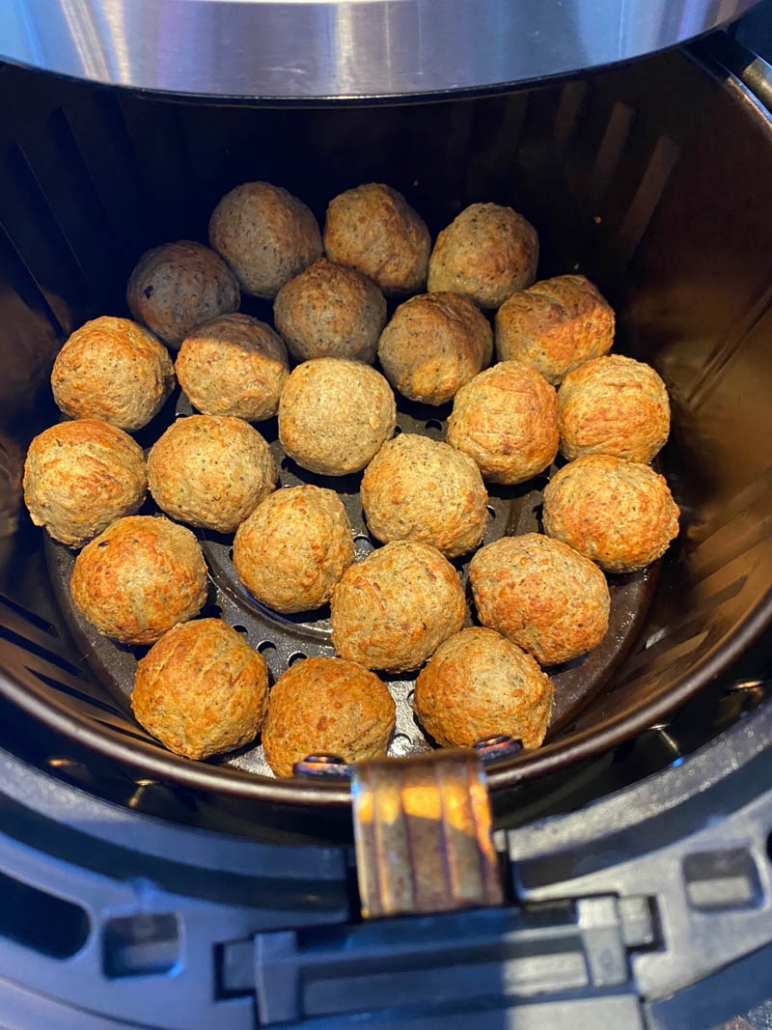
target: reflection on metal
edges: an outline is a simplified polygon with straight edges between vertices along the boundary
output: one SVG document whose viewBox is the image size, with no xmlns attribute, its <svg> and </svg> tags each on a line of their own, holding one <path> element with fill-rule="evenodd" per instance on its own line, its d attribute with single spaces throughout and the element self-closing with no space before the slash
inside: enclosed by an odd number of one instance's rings
<svg viewBox="0 0 772 1030">
<path fill-rule="evenodd" d="M 319 779 L 348 779 L 352 773 L 350 767 L 340 756 L 327 754 L 315 754 L 307 757 L 302 761 L 294 764 L 292 773 L 296 776 L 307 776 Z"/>
</svg>

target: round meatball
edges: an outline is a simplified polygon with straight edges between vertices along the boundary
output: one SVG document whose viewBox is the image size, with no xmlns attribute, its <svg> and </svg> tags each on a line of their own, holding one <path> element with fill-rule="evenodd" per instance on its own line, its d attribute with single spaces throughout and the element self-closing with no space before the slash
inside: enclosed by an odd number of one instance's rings
<svg viewBox="0 0 772 1030">
<path fill-rule="evenodd" d="M 274 301 L 274 315 L 276 326 L 294 358 L 299 361 L 328 356 L 356 360 L 369 363 L 374 362 L 380 333 L 386 323 L 387 308 L 384 296 L 373 282 L 355 269 L 335 264 L 322 258 L 282 287 Z"/>
<path fill-rule="evenodd" d="M 387 688 L 375 674 L 352 662 L 338 658 L 312 657 L 295 663 L 280 677 L 270 694 L 268 714 L 262 735 L 265 756 L 273 772 L 280 777 L 291 777 L 295 764 L 314 754 L 334 754 L 349 763 L 384 756 L 395 724 L 395 703 Z"/>
<path fill-rule="evenodd" d="M 72 418 L 99 418 L 130 433 L 142 428 L 156 415 L 174 387 L 174 373 L 168 350 L 148 330 L 127 319 L 103 316 L 86 323 L 69 337 L 57 356 L 51 376 L 52 391 L 58 408 Z"/>
<path fill-rule="evenodd" d="M 503 538 L 480 549 L 470 564 L 470 581 L 479 619 L 485 625 L 497 630 L 537 659 L 543 666 L 565 662 L 582 655 L 600 643 L 608 629 L 610 596 L 604 575 L 593 563 L 562 542 L 534 533 Z"/>
<path fill-rule="evenodd" d="M 199 544 L 191 531 L 162 517 L 130 516 L 116 521 L 81 551 L 75 561 L 70 583 L 72 598 L 78 610 L 102 634 L 129 645 L 151 644 L 176 624 L 189 620 L 198 614 L 207 597 L 207 569 Z"/>
<path fill-rule="evenodd" d="M 657 372 L 648 365 L 620 355 L 598 357 L 577 368 L 566 377 L 558 392 L 558 417 L 561 452 L 570 460 L 589 454 L 606 454 L 632 461 L 649 463 L 667 442 L 670 426 L 670 407 L 666 387 Z"/>
<path fill-rule="evenodd" d="M 481 373 L 458 391 L 448 423 L 447 443 L 474 458 L 486 480 L 503 484 L 520 483 L 544 471 L 554 460 L 558 451 L 557 396 L 555 389 L 535 370 L 519 362 L 511 361 L 500 363 Z"/>
<path fill-rule="evenodd" d="M 476 742 L 501 734 L 520 740 L 525 749 L 537 748 L 544 739 L 553 709 L 554 689 L 552 682 L 531 656 L 493 630 L 475 627 L 464 630 L 443 642 L 417 678 L 414 699 L 414 710 L 424 728 L 438 744 L 444 747 L 472 747 Z"/>
<path fill-rule="evenodd" d="M 131 703 L 136 720 L 173 753 L 193 759 L 201 759 L 238 748 L 253 740 L 263 724 L 268 704 L 268 671 L 263 657 L 250 648 L 239 633 L 219 619 L 202 619 L 172 627 L 138 663 Z"/>
<path fill-rule="evenodd" d="M 84 419 L 59 424 L 47 429 L 32 440 L 26 457 L 23 480 L 24 498 L 34 524 L 45 527 L 53 538 L 71 547 L 79 547 L 121 517 L 135 513 L 143 503 L 148 488 L 144 455 L 136 442 L 122 430 L 99 420 Z"/>
<path fill-rule="evenodd" d="M 291 374 L 281 395 L 279 407 L 279 437 L 285 452 L 305 469 L 323 475 L 338 476 L 359 471 L 369 463 L 386 439 L 392 437 L 396 423 L 396 406 L 393 393 L 384 377 L 374 369 L 361 363 L 342 359 L 320 358 L 299 365 Z"/>
<path fill-rule="evenodd" d="M 127 289 L 127 303 L 134 318 L 148 327 L 169 346 L 176 350 L 194 326 L 239 309 L 240 293 L 237 281 L 222 259 L 213 251 L 197 242 L 179 241 L 151 249 L 143 255 L 131 275 Z"/>
<path fill-rule="evenodd" d="M 390 672 L 403 672 L 418 668 L 436 649 L 443 640 L 462 628 L 466 611 L 463 588 L 457 571 L 437 549 L 423 543 L 394 541 L 373 552 L 363 561 L 349 567 L 333 592 L 331 603 L 332 638 L 337 654 L 368 667 Z"/>
<path fill-rule="evenodd" d="M 233 532 L 275 488 L 277 471 L 267 444 L 261 434 L 240 418 L 194 415 L 177 419 L 154 445 L 148 456 L 148 481 L 151 494 L 159 507 L 172 517 L 195 526 L 223 533 Z"/>
<path fill-rule="evenodd" d="M 497 312 L 495 322 L 495 347 L 499 360 L 520 360 L 532 366 L 554 385 L 558 385 L 569 372 L 591 359 L 605 354 L 613 344 L 615 321 L 614 311 L 593 284 L 582 275 L 565 275 L 538 282 L 523 292 L 515 293 Z"/>
<path fill-rule="evenodd" d="M 662 556 L 678 533 L 680 512 L 663 477 L 644 464 L 631 462 L 607 455 L 587 455 L 565 466 L 553 478 L 545 490 L 543 516 L 545 530 L 551 536 L 563 541 L 598 564 L 609 573 L 628 573 L 644 567 Z"/>
<path fill-rule="evenodd" d="M 366 470 L 361 485 L 361 501 L 370 531 L 379 541 L 408 540 L 430 544 L 452 559 L 480 545 L 488 520 L 487 493 L 478 468 L 472 459 L 444 443 L 414 434 L 402 434 L 384 444 Z"/>
<path fill-rule="evenodd" d="M 281 489 L 268 497 L 239 528 L 234 541 L 233 562 L 240 580 L 259 601 L 280 612 L 292 613 L 316 609 L 327 602 L 346 568 L 354 562 L 355 556 L 351 527 L 343 504 L 334 491 L 310 485 Z"/>
<path fill-rule="evenodd" d="M 324 243 L 326 254 L 331 261 L 358 269 L 376 283 L 387 296 L 407 295 L 420 289 L 425 285 L 431 242 L 430 234 L 423 220 L 399 192 L 383 184 L 371 183 L 344 192 L 334 198 L 327 209 L 324 231 Z"/>
<path fill-rule="evenodd" d="M 210 244 L 227 262 L 245 293 L 262 298 L 273 298 L 284 284 L 300 273 L 322 255 L 322 241 L 316 218 L 307 206 L 283 188 L 263 182 L 247 182 L 233 189 L 220 200 L 211 217 L 209 225 Z"/>
<path fill-rule="evenodd" d="M 536 230 L 526 219 L 511 208 L 491 203 L 476 203 L 467 207 L 439 234 L 429 261 L 428 290 L 432 293 L 445 291 L 468 296 L 482 308 L 496 309 L 516 291 L 525 289 L 535 281 L 539 254 L 539 243 Z"/>
<path fill-rule="evenodd" d="M 211 321 L 195 329 L 182 343 L 175 366 L 181 386 L 193 407 L 208 415 L 234 416 L 249 421 L 260 421 L 274 416 L 278 409 L 279 398 L 289 372 L 287 352 L 283 341 L 268 325 L 246 314 L 235 313 Z"/>
</svg>

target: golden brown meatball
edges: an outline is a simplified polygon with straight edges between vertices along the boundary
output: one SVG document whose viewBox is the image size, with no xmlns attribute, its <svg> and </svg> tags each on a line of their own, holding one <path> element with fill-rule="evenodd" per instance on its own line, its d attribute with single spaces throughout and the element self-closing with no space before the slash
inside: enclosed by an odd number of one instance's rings
<svg viewBox="0 0 772 1030">
<path fill-rule="evenodd" d="M 135 441 L 122 430 L 99 420 L 83 419 L 53 426 L 36 436 L 30 445 L 25 462 L 23 484 L 25 501 L 34 525 L 44 526 L 52 537 L 71 547 L 79 547 L 121 517 L 135 513 L 144 501 L 147 489 L 146 467 L 142 451 Z"/>
<path fill-rule="evenodd" d="M 280 677 L 270 694 L 268 714 L 262 736 L 265 755 L 272 770 L 278 777 L 291 777 L 295 764 L 314 754 L 333 754 L 349 763 L 384 756 L 395 724 L 395 704 L 387 688 L 375 674 L 352 662 L 337 658 L 315 657 L 296 662 Z"/>
<path fill-rule="evenodd" d="M 324 231 L 324 244 L 327 257 L 334 262 L 356 268 L 371 279 L 387 296 L 408 294 L 417 291 L 425 284 L 431 243 L 429 232 L 422 219 L 399 192 L 383 184 L 371 183 L 344 192 L 333 198 L 327 209 Z"/>
<path fill-rule="evenodd" d="M 499 360 L 520 360 L 534 367 L 553 385 L 558 385 L 568 373 L 590 359 L 605 354 L 613 344 L 615 321 L 614 311 L 593 284 L 582 275 L 564 275 L 538 282 L 523 292 L 516 293 L 498 310 L 495 321 L 495 346 Z"/>
<path fill-rule="evenodd" d="M 150 491 L 159 507 L 174 518 L 192 525 L 225 533 L 233 532 L 275 488 L 277 471 L 267 444 L 259 432 L 241 419 L 203 415 L 194 415 L 177 419 L 154 445 L 148 456 L 148 479 Z"/>
<path fill-rule="evenodd" d="M 131 275 L 127 289 L 127 303 L 134 318 L 148 327 L 169 346 L 176 349 L 195 326 L 239 309 L 240 293 L 237 281 L 227 266 L 215 252 L 197 242 L 179 241 L 151 249 L 143 255 Z"/>
<path fill-rule="evenodd" d="M 370 531 L 379 541 L 409 540 L 430 544 L 452 559 L 478 546 L 482 539 L 488 519 L 487 501 L 488 495 L 478 468 L 472 459 L 444 443 L 414 434 L 402 434 L 385 443 L 365 471 L 361 486 L 361 501 Z"/>
<path fill-rule="evenodd" d="M 333 491 L 310 485 L 281 489 L 268 497 L 239 528 L 234 541 L 233 562 L 240 580 L 259 601 L 280 612 L 291 613 L 316 609 L 327 602 L 346 568 L 353 563 L 355 556 L 351 527 L 343 504 Z"/>
<path fill-rule="evenodd" d="M 558 449 L 557 396 L 555 389 L 535 370 L 519 362 L 510 361 L 500 363 L 481 373 L 458 391 L 448 423 L 447 443 L 474 458 L 485 479 L 496 483 L 513 484 L 525 481 L 543 471 L 554 461 Z"/>
<path fill-rule="evenodd" d="M 480 549 L 470 563 L 470 581 L 479 619 L 485 625 L 497 630 L 545 665 L 561 663 L 579 656 L 601 643 L 608 629 L 610 596 L 604 575 L 592 562 L 561 542 L 535 533 L 503 538 Z"/>
<path fill-rule="evenodd" d="M 55 401 L 63 412 L 73 418 L 97 418 L 130 432 L 136 431 L 146 425 L 158 412 L 174 386 L 174 373 L 168 350 L 148 330 L 127 319 L 103 316 L 86 323 L 69 337 L 56 358 L 51 377 L 51 384 Z"/>
<path fill-rule="evenodd" d="M 227 262 L 245 293 L 264 298 L 274 298 L 283 285 L 319 258 L 322 253 L 322 242 L 316 218 L 307 206 L 283 188 L 263 182 L 247 182 L 233 189 L 220 200 L 211 217 L 209 225 L 210 244 Z"/>
<path fill-rule="evenodd" d="M 627 573 L 644 567 L 662 556 L 678 533 L 679 509 L 674 501 L 665 479 L 646 465 L 604 455 L 588 455 L 567 465 L 554 476 L 544 492 L 543 525 L 549 535 L 565 542 L 610 572 Z"/>
<path fill-rule="evenodd" d="M 369 463 L 386 439 L 392 436 L 396 423 L 396 404 L 391 388 L 383 376 L 373 368 L 358 362 L 332 358 L 321 358 L 302 363 L 292 372 L 281 395 L 279 407 L 279 437 L 285 452 L 305 469 L 323 475 L 337 476 L 359 471 Z"/>
<path fill-rule="evenodd" d="M 552 714 L 554 691 L 553 684 L 531 656 L 493 630 L 475 627 L 463 630 L 443 642 L 417 678 L 414 699 L 414 710 L 426 731 L 443 747 L 472 747 L 476 742 L 501 734 L 520 740 L 525 749 L 536 748 L 542 743 Z"/>
<path fill-rule="evenodd" d="M 162 517 L 130 516 L 118 520 L 84 548 L 76 558 L 70 582 L 70 589 L 75 606 L 100 633 L 126 644 L 136 645 L 153 643 L 175 624 L 189 620 L 199 612 L 207 597 L 207 569 L 199 544 L 191 531 Z"/>
<path fill-rule="evenodd" d="M 268 704 L 268 671 L 263 657 L 251 649 L 237 631 L 218 619 L 202 619 L 172 627 L 138 663 L 131 703 L 137 721 L 172 752 L 193 759 L 201 759 L 238 748 L 253 740 L 263 724 Z"/>
<path fill-rule="evenodd" d="M 380 333 L 386 322 L 387 308 L 384 296 L 373 282 L 355 269 L 335 264 L 322 258 L 282 287 L 274 301 L 274 316 L 276 325 L 294 358 L 299 361 L 326 356 L 351 359 L 369 363 L 374 362 Z"/>
<path fill-rule="evenodd" d="M 482 308 L 497 308 L 516 291 L 529 287 L 536 277 L 539 253 L 539 243 L 536 230 L 526 219 L 511 208 L 491 203 L 476 203 L 467 207 L 439 234 L 429 261 L 428 292 L 450 292 L 468 296 Z"/>
</svg>

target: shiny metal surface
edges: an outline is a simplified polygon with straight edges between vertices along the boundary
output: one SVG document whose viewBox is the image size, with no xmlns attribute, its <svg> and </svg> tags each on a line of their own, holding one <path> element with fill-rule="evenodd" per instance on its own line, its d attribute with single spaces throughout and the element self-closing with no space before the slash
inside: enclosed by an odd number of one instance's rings
<svg viewBox="0 0 772 1030">
<path fill-rule="evenodd" d="M 685 41 L 735 18 L 754 5 L 757 0 L 2 0 L 0 7 L 0 55 L 8 60 L 87 80 L 171 93 L 239 97 L 312 99 L 403 96 L 494 87 L 635 58 Z"/>
</svg>

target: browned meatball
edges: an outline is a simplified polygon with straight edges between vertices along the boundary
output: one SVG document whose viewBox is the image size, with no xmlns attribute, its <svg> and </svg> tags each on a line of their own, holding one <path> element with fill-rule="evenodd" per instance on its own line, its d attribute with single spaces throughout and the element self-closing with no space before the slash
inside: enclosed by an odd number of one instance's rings
<svg viewBox="0 0 772 1030">
<path fill-rule="evenodd" d="M 99 418 L 131 433 L 146 425 L 159 411 L 174 386 L 174 372 L 168 351 L 150 331 L 127 319 L 103 316 L 86 323 L 69 337 L 56 358 L 51 377 L 51 384 L 55 401 L 63 412 L 73 418 Z"/>
<path fill-rule="evenodd" d="M 207 569 L 199 544 L 191 531 L 162 517 L 130 516 L 118 520 L 84 548 L 76 558 L 69 586 L 75 606 L 100 633 L 126 644 L 136 645 L 153 643 L 175 624 L 189 620 L 199 612 L 207 597 Z"/>
<path fill-rule="evenodd" d="M 195 326 L 239 309 L 240 293 L 237 281 L 227 266 L 215 252 L 197 242 L 179 241 L 151 249 L 143 255 L 131 275 L 127 289 L 127 303 L 134 318 L 148 327 L 169 346 L 176 349 Z"/>
<path fill-rule="evenodd" d="M 415 434 L 402 434 L 384 444 L 366 470 L 361 485 L 361 501 L 370 531 L 379 541 L 410 540 L 430 544 L 450 557 L 456 557 L 478 546 L 482 539 L 488 518 L 487 502 L 488 496 L 478 468 L 472 459 L 446 444 Z"/>
<path fill-rule="evenodd" d="M 495 323 L 495 346 L 499 360 L 520 360 L 532 366 L 554 385 L 558 385 L 568 373 L 590 359 L 605 354 L 613 344 L 615 321 L 614 311 L 593 284 L 582 275 L 565 275 L 538 282 L 523 292 L 513 294 L 497 313 Z"/>
<path fill-rule="evenodd" d="M 245 293 L 264 298 L 274 298 L 282 286 L 321 256 L 322 242 L 316 218 L 307 206 L 283 188 L 263 182 L 247 182 L 233 189 L 220 200 L 211 217 L 209 225 L 210 244 L 227 262 Z"/>
<path fill-rule="evenodd" d="M 443 747 L 471 747 L 477 742 L 501 734 L 520 740 L 526 749 L 536 748 L 542 743 L 551 717 L 554 695 L 554 685 L 531 656 L 493 630 L 475 627 L 464 630 L 443 642 L 417 678 L 414 699 L 414 710 L 426 731 Z"/>
<path fill-rule="evenodd" d="M 278 777 L 291 777 L 295 764 L 314 754 L 333 754 L 350 763 L 385 755 L 395 723 L 395 704 L 387 688 L 375 674 L 350 661 L 337 658 L 315 657 L 296 662 L 280 677 L 270 694 L 269 709 L 262 736 L 265 755 L 272 770 Z"/>
<path fill-rule="evenodd" d="M 478 465 L 485 479 L 496 483 L 513 484 L 525 481 L 543 471 L 554 461 L 558 448 L 557 393 L 537 371 L 519 362 L 509 361 L 500 363 L 481 373 L 458 391 L 448 423 L 447 443 L 472 457 Z"/>
<path fill-rule="evenodd" d="M 44 526 L 52 537 L 71 547 L 78 547 L 99 533 L 116 520 L 137 511 L 145 499 L 147 488 L 146 468 L 142 451 L 135 441 L 122 430 L 99 420 L 83 419 L 53 426 L 36 436 L 30 445 L 25 462 L 23 484 L 25 501 L 34 525 Z"/>
<path fill-rule="evenodd" d="M 428 292 L 450 292 L 468 296 L 482 308 L 497 308 L 516 291 L 529 287 L 536 277 L 539 253 L 539 243 L 536 230 L 526 219 L 511 208 L 491 203 L 476 203 L 467 207 L 439 234 L 429 261 Z"/>
<path fill-rule="evenodd" d="M 385 298 L 375 283 L 355 269 L 336 264 L 322 258 L 282 287 L 274 301 L 274 316 L 276 325 L 294 358 L 300 361 L 326 356 L 351 359 L 369 363 L 374 361 L 380 333 L 386 321 L 387 309 Z"/>
<path fill-rule="evenodd" d="M 356 268 L 375 282 L 386 295 L 404 295 L 417 291 L 425 284 L 431 243 L 429 232 L 423 220 L 399 192 L 383 184 L 371 183 L 344 192 L 335 197 L 328 206 L 324 230 L 324 243 L 326 254 L 331 261 Z"/>
<path fill-rule="evenodd" d="M 567 465 L 554 476 L 545 491 L 543 517 L 545 530 L 549 535 L 565 542 L 610 572 L 627 573 L 644 567 L 662 556 L 678 533 L 679 510 L 664 478 L 646 465 L 604 455 L 588 455 Z"/>
<path fill-rule="evenodd" d="M 201 759 L 238 748 L 253 740 L 263 724 L 268 702 L 268 674 L 263 657 L 251 649 L 238 632 L 218 619 L 203 619 L 173 626 L 138 663 L 131 703 L 137 721 L 172 752 L 193 759 Z"/>
<path fill-rule="evenodd" d="M 470 580 L 479 619 L 484 625 L 494 628 L 534 656 L 541 664 L 550 665 L 571 660 L 598 645 L 608 630 L 610 596 L 604 575 L 592 562 L 561 542 L 534 533 L 516 537 L 505 537 L 481 549 L 470 563 Z"/>
</svg>

